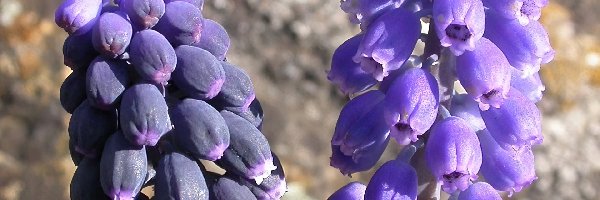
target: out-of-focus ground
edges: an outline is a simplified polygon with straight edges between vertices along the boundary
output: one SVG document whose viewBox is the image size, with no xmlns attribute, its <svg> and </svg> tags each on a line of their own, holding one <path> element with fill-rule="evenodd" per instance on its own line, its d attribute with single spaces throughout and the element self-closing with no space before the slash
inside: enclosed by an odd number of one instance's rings
<svg viewBox="0 0 600 200">
<path fill-rule="evenodd" d="M 284 199 L 324 199 L 339 187 L 352 180 L 360 180 L 367 184 L 369 173 L 356 174 L 352 179 L 343 176 L 329 165 L 329 143 L 337 116 L 345 100 L 325 79 L 332 51 L 346 39 L 358 32 L 357 28 L 348 23 L 336 0 L 250 0 L 244 1 L 208 0 L 203 15 L 222 23 L 232 36 L 232 46 L 227 60 L 243 67 L 251 76 L 265 111 L 264 131 L 274 150 L 282 160 L 287 175 L 289 190 Z M 58 101 L 58 90 L 63 79 L 70 72 L 62 63 L 61 47 L 66 34 L 53 23 L 53 10 L 59 5 L 59 0 L 0 0 L 0 200 L 27 199 L 68 199 L 68 186 L 74 167 L 68 155 L 66 126 L 69 116 L 62 109 Z M 544 98 L 538 105 L 544 113 L 543 127 L 545 138 L 544 144 L 535 149 L 538 180 L 529 188 L 516 195 L 514 199 L 600 199 L 600 128 L 600 23 L 600 0 L 558 0 L 545 9 L 542 21 L 550 33 L 553 46 L 557 51 L 555 61 L 542 67 L 542 76 L 547 87 Z M 392 143 L 381 162 L 391 159 L 398 151 L 396 143 Z"/>
</svg>

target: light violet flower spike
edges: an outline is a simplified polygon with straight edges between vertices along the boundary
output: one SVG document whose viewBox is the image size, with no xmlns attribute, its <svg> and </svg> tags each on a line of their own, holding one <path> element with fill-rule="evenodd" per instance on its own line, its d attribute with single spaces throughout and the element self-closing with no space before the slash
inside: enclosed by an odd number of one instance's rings
<svg viewBox="0 0 600 200">
<path fill-rule="evenodd" d="M 488 10 L 486 13 L 486 30 L 484 36 L 494 43 L 503 52 L 511 66 L 523 72 L 523 78 L 539 71 L 540 65 L 551 61 L 554 57 L 555 52 L 550 45 L 548 35 L 543 26 L 538 21 L 532 21 L 523 27 L 518 21 L 505 19 L 498 14 Z"/>
<path fill-rule="evenodd" d="M 479 182 L 472 184 L 468 189 L 460 193 L 457 200 L 502 200 L 502 199 L 499 194 L 492 186 L 485 182 Z"/>
<path fill-rule="evenodd" d="M 437 81 L 430 73 L 420 68 L 412 68 L 407 70 L 395 80 L 389 87 L 386 94 L 385 101 L 387 109 L 384 113 L 386 122 L 391 128 L 390 135 L 395 138 L 398 143 L 406 145 L 412 141 L 417 141 L 417 136 L 421 135 L 431 127 L 436 118 L 439 105 L 439 93 Z"/>
<path fill-rule="evenodd" d="M 449 47 L 453 54 L 457 56 L 461 55 L 465 51 L 471 51 L 475 49 L 476 43 L 483 35 L 485 26 L 485 14 L 483 4 L 480 0 L 436 0 L 433 4 L 433 16 L 435 29 L 442 46 Z"/>
<path fill-rule="evenodd" d="M 448 193 L 452 193 L 457 190 L 463 191 L 468 188 L 470 181 L 476 180 L 482 161 L 482 154 L 479 141 L 476 134 L 469 126 L 466 121 L 460 118 L 451 116 L 438 122 L 433 126 L 425 148 L 425 157 L 428 166 L 432 174 L 436 177 L 439 182 L 442 182 L 442 189 Z"/>
<path fill-rule="evenodd" d="M 400 7 L 405 0 L 340 0 L 341 5 L 340 6 L 343 11 L 346 12 L 350 21 L 355 24 L 361 24 L 361 28 L 364 27 L 366 28 L 371 22 L 384 13 L 392 9 Z"/>
<path fill-rule="evenodd" d="M 521 191 L 523 187 L 530 185 L 536 178 L 535 171 L 534 156 L 530 148 L 512 149 L 503 149 L 486 130 L 479 132 L 479 138 L 481 145 L 483 159 L 481 167 L 481 175 L 485 178 L 486 182 L 493 186 L 496 190 L 512 192 L 517 192 Z"/>
<path fill-rule="evenodd" d="M 365 195 L 365 200 L 378 199 L 417 200 L 417 174 L 414 168 L 410 165 L 401 160 L 396 159 L 389 161 L 384 164 L 375 172 L 366 188 Z"/>
<path fill-rule="evenodd" d="M 484 6 L 493 10 L 507 19 L 511 19 L 516 20 L 522 25 L 527 25 L 531 21 L 536 21 L 540 18 L 541 14 L 541 9 L 548 4 L 549 0 L 483 0 Z"/>
<path fill-rule="evenodd" d="M 359 182 L 352 182 L 344 186 L 331 195 L 327 200 L 364 200 L 364 197 L 366 186 Z"/>
<path fill-rule="evenodd" d="M 391 10 L 375 20 L 368 28 L 355 56 L 353 58 L 354 62 L 360 63 L 363 70 L 370 74 L 380 82 L 388 75 L 390 71 L 400 68 L 404 62 L 408 59 L 420 35 L 421 25 L 418 17 L 414 13 L 401 8 Z"/>
<path fill-rule="evenodd" d="M 513 88 L 508 92 L 508 96 L 501 108 L 491 108 L 486 111 L 481 111 L 481 115 L 491 136 L 494 138 L 499 145 L 506 149 L 518 149 L 521 147 L 540 144 L 543 140 L 541 129 L 541 114 L 535 104 L 517 90 Z"/>
<path fill-rule="evenodd" d="M 474 100 L 478 102 L 481 110 L 487 110 L 491 106 L 497 108 L 501 106 L 510 88 L 511 71 L 511 67 L 506 58 L 500 49 L 486 38 L 482 38 L 478 42 L 476 50 L 465 52 L 456 58 L 456 71 L 458 79 L 467 92 Z"/>
<path fill-rule="evenodd" d="M 327 77 L 329 81 L 336 85 L 338 89 L 346 95 L 348 95 L 364 91 L 377 83 L 377 81 L 368 73 L 361 69 L 360 64 L 353 61 L 352 58 L 356 52 L 364 34 L 360 34 L 351 38 L 346 41 L 336 49 L 332 57 L 331 69 L 328 73 Z"/>
</svg>

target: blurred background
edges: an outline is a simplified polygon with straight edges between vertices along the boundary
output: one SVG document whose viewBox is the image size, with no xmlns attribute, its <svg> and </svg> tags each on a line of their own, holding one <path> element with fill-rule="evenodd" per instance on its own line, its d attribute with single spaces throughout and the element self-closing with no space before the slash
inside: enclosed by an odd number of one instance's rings
<svg viewBox="0 0 600 200">
<path fill-rule="evenodd" d="M 366 184 L 372 172 L 357 174 L 351 178 L 345 177 L 329 165 L 330 148 L 329 143 L 339 111 L 346 100 L 325 78 L 332 53 L 339 44 L 358 32 L 357 26 L 350 25 L 340 8 L 338 0 L 207 0 L 203 15 L 223 24 L 232 37 L 232 45 L 228 57 L 228 61 L 243 67 L 251 76 L 265 112 L 264 132 L 285 167 L 289 190 L 284 199 L 324 199 L 338 188 L 351 180 L 360 180 Z M 68 199 L 68 186 L 75 168 L 69 156 L 66 129 L 69 116 L 61 107 L 58 99 L 60 84 L 71 71 L 63 64 L 61 49 L 67 34 L 54 24 L 54 10 L 59 4 L 60 0 L 0 0 L 0 200 L 35 199 Z M 557 53 L 554 62 L 543 66 L 541 73 L 546 86 L 545 97 L 538 105 L 544 114 L 543 128 L 545 139 L 543 144 L 535 149 L 538 180 L 527 189 L 512 198 L 517 199 L 600 199 L 600 129 L 600 22 L 600 0 L 554 0 L 545 10 L 541 20 L 550 34 L 551 42 Z M 380 163 L 391 159 L 399 151 L 396 143 L 391 143 Z"/>
</svg>

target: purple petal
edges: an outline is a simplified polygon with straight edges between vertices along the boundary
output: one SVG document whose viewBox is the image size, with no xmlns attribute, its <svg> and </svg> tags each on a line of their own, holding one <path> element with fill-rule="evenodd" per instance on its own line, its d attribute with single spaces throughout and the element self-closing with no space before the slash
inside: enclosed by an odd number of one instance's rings
<svg viewBox="0 0 600 200">
<path fill-rule="evenodd" d="M 512 71 L 511 86 L 518 90 L 523 94 L 531 101 L 535 103 L 539 102 L 542 98 L 545 87 L 541 80 L 539 73 L 535 73 L 529 76 L 523 77 L 522 72 L 512 67 Z"/>
<path fill-rule="evenodd" d="M 471 97 L 466 94 L 457 94 L 452 97 L 450 109 L 450 114 L 457 117 L 461 118 L 468 122 L 469 126 L 471 127 L 473 131 L 479 131 L 485 129 L 485 124 L 482 118 L 481 119 L 480 109 L 477 102 L 474 101 Z"/>
<path fill-rule="evenodd" d="M 365 32 L 365 35 L 359 46 L 357 51 L 353 58 L 354 62 L 360 63 L 362 68 L 365 72 L 370 73 L 376 80 L 380 81 L 389 74 L 390 71 L 400 68 L 405 61 L 409 58 L 420 34 L 421 28 L 421 24 L 418 17 L 413 12 L 400 8 L 389 11 L 374 21 Z"/>
<path fill-rule="evenodd" d="M 457 200 L 502 200 L 502 199 L 498 193 L 492 186 L 485 182 L 479 182 L 472 184 L 469 188 L 464 191 L 460 192 L 460 193 Z"/>
<path fill-rule="evenodd" d="M 530 185 L 536 178 L 535 171 L 534 156 L 530 148 L 527 147 L 519 149 L 503 149 L 486 130 L 479 132 L 479 137 L 481 144 L 483 159 L 482 165 L 480 170 L 487 183 L 494 187 L 496 190 L 512 192 L 517 192 L 521 191 L 523 187 Z"/>
<path fill-rule="evenodd" d="M 385 163 L 377 170 L 369 182 L 365 191 L 365 199 L 392 199 L 413 200 L 417 200 L 417 174 L 414 168 L 408 164 L 399 160 L 393 160 Z"/>
<path fill-rule="evenodd" d="M 352 182 L 342 187 L 332 194 L 327 200 L 364 200 L 364 196 L 366 188 L 366 186 L 359 182 Z"/>
<path fill-rule="evenodd" d="M 433 15 L 434 23 L 437 34 L 442 46 L 449 47 L 453 54 L 457 56 L 461 55 L 465 51 L 471 51 L 475 49 L 477 41 L 483 36 L 485 25 L 485 16 L 483 4 L 480 0 L 436 0 L 433 4 Z"/>
<path fill-rule="evenodd" d="M 532 21 L 523 27 L 518 21 L 505 19 L 498 14 L 492 11 L 486 11 L 486 26 L 485 37 L 494 43 L 503 52 L 511 66 L 523 72 L 523 76 L 525 77 L 539 71 L 541 64 L 550 62 L 553 59 L 555 52 L 550 45 L 548 35 L 543 26 L 538 21 Z"/>
<path fill-rule="evenodd" d="M 510 88 L 511 67 L 503 53 L 492 42 L 485 38 L 479 40 L 476 50 L 465 52 L 456 58 L 456 72 L 458 79 L 467 92 L 474 100 L 478 102 L 481 110 L 487 110 L 491 106 L 497 108 L 501 106 Z"/>
<path fill-rule="evenodd" d="M 481 115 L 491 136 L 497 141 L 499 145 L 506 149 L 517 148 L 539 144 L 542 142 L 543 138 L 541 130 L 541 114 L 535 104 L 517 90 L 513 88 L 508 92 L 508 97 L 501 108 L 491 108 L 486 111 L 482 111 Z"/>
<path fill-rule="evenodd" d="M 335 85 L 346 95 L 348 95 L 364 91 L 377 83 L 377 81 L 368 73 L 364 71 L 359 63 L 353 61 L 352 57 L 355 55 L 364 35 L 362 33 L 347 40 L 336 49 L 332 57 L 331 69 L 328 73 L 327 78 Z"/>
<path fill-rule="evenodd" d="M 407 70 L 393 81 L 386 94 L 385 100 L 387 109 L 384 113 L 386 122 L 389 126 L 393 126 L 391 129 L 390 135 L 395 138 L 398 143 L 403 144 L 407 144 L 411 141 L 416 141 L 418 135 L 421 135 L 431 127 L 436 117 L 439 104 L 439 93 L 437 81 L 430 73 L 420 68 L 412 68 Z"/>
<path fill-rule="evenodd" d="M 442 189 L 448 193 L 452 193 L 457 190 L 464 191 L 468 186 L 469 182 L 477 179 L 477 174 L 480 168 L 482 160 L 482 155 L 479 142 L 476 134 L 469 126 L 466 121 L 460 118 L 451 116 L 440 121 L 433 126 L 425 148 L 425 157 L 428 166 L 432 173 L 438 180 L 442 182 Z"/>
</svg>

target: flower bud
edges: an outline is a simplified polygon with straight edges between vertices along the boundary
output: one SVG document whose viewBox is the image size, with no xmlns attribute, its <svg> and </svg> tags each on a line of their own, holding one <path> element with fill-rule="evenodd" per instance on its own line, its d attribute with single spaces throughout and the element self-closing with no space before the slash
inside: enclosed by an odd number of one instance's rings
<svg viewBox="0 0 600 200">
<path fill-rule="evenodd" d="M 238 178 L 238 182 L 245 186 L 249 188 L 252 193 L 256 196 L 258 200 L 265 200 L 280 199 L 284 194 L 287 190 L 287 185 L 285 181 L 285 175 L 283 170 L 283 166 L 277 156 L 272 152 L 273 162 L 277 168 L 271 172 L 271 174 L 264 179 L 260 184 L 256 184 L 255 182 L 245 178 L 241 177 Z"/>
<path fill-rule="evenodd" d="M 152 146 L 156 145 L 161 136 L 165 134 L 172 129 L 172 126 L 170 118 L 168 114 L 168 108 L 164 98 L 156 86 L 151 84 L 137 84 L 129 88 L 124 92 L 119 111 L 120 125 L 124 135 L 132 144 L 141 145 L 147 145 Z"/>
<path fill-rule="evenodd" d="M 273 159 L 268 142 L 264 135 L 253 125 L 248 121 L 237 115 L 231 112 L 225 110 L 220 112 L 221 114 L 227 124 L 231 137 L 229 147 L 225 150 L 222 158 L 217 161 L 217 164 L 228 171 L 249 179 L 254 179 L 257 184 L 260 184 L 264 179 L 270 175 L 271 171 L 277 168 L 273 163 Z"/>
<path fill-rule="evenodd" d="M 109 199 L 104 193 L 102 187 L 100 183 L 100 167 L 99 160 L 94 158 L 86 158 L 81 161 L 76 170 L 71 181 L 70 186 L 70 199 L 75 200 L 104 200 Z"/>
<path fill-rule="evenodd" d="M 65 0 L 57 9 L 55 13 L 55 21 L 58 26 L 62 28 L 68 33 L 74 35 L 80 35 L 84 34 L 88 32 L 92 29 L 96 22 L 100 13 L 102 5 L 102 0 Z"/>
<path fill-rule="evenodd" d="M 512 72 L 511 85 L 513 88 L 518 90 L 524 95 L 531 101 L 535 103 L 539 102 L 542 98 L 545 87 L 541 80 L 539 73 L 535 73 L 529 76 L 523 77 L 522 72 L 512 67 Z"/>
<path fill-rule="evenodd" d="M 229 146 L 230 140 L 230 134 L 226 123 L 220 113 L 207 103 L 203 101 L 189 98 L 187 98 L 177 104 L 170 109 L 170 116 L 175 128 L 172 138 L 174 143 L 179 147 L 184 150 L 197 159 L 203 159 L 213 161 L 221 158 L 225 149 Z"/>
<path fill-rule="evenodd" d="M 182 45 L 190 45 L 199 42 L 201 37 L 201 33 L 204 25 L 204 19 L 199 9 L 195 6 L 187 2 L 181 1 L 174 1 L 166 4 L 164 14 L 153 29 L 154 29 L 164 35 L 167 40 L 175 47 Z"/>
<path fill-rule="evenodd" d="M 502 200 L 502 199 L 496 190 L 486 182 L 478 182 L 469 186 L 469 188 L 464 191 L 460 192 L 460 193 L 457 200 Z"/>
<path fill-rule="evenodd" d="M 251 80 L 248 74 L 241 68 L 230 63 L 224 61 L 220 61 L 220 64 L 224 72 L 225 76 L 224 81 L 218 94 L 211 100 L 211 104 L 216 108 L 221 109 L 233 110 L 236 108 L 243 112 L 248 111 L 250 104 L 255 100 L 255 93 L 253 85 Z"/>
<path fill-rule="evenodd" d="M 342 187 L 332 194 L 327 200 L 364 200 L 364 196 L 366 188 L 366 186 L 359 182 L 352 182 Z"/>
<path fill-rule="evenodd" d="M 182 45 L 176 48 L 177 68 L 174 70 L 172 80 L 181 91 L 191 98 L 202 100 L 209 100 L 216 96 L 220 91 L 226 78 L 224 70 L 220 62 L 209 52 L 197 47 L 185 45 Z"/>
<path fill-rule="evenodd" d="M 517 20 L 521 25 L 527 25 L 531 21 L 536 21 L 540 18 L 541 14 L 541 9 L 548 4 L 548 0 L 483 0 L 484 5 L 500 15 L 505 18 L 513 20 Z"/>
<path fill-rule="evenodd" d="M 376 80 L 380 81 L 389 74 L 390 71 L 400 68 L 403 64 L 410 56 L 419 36 L 420 38 L 421 24 L 419 18 L 413 13 L 402 8 L 398 8 L 389 11 L 374 21 L 365 32 L 364 37 L 360 44 L 356 53 L 353 58 L 354 62 L 360 63 L 362 68 L 365 72 L 370 73 Z"/>
<path fill-rule="evenodd" d="M 448 193 L 452 193 L 457 190 L 464 191 L 468 186 L 470 181 L 476 180 L 482 161 L 482 155 L 479 141 L 475 132 L 469 126 L 465 120 L 452 116 L 438 122 L 433 126 L 425 148 L 425 157 L 428 166 L 432 174 L 436 177 L 438 181 L 442 182 L 442 189 Z"/>
<path fill-rule="evenodd" d="M 443 47 L 448 47 L 454 55 L 459 56 L 465 51 L 471 51 L 475 49 L 477 41 L 483 37 L 485 25 L 485 14 L 483 4 L 480 0 L 436 0 L 433 4 L 433 12 L 434 26 L 441 44 Z"/>
<path fill-rule="evenodd" d="M 117 130 L 118 126 L 117 110 L 105 111 L 97 109 L 91 106 L 88 100 L 86 100 L 78 106 L 73 113 L 69 122 L 68 131 L 70 139 L 74 146 L 74 150 L 79 153 L 86 156 L 86 157 L 95 158 L 102 153 L 103 146 L 108 137 Z"/>
<path fill-rule="evenodd" d="M 539 144 L 542 142 L 543 138 L 541 130 L 541 114 L 535 104 L 517 90 L 513 88 L 508 92 L 508 96 L 501 108 L 491 108 L 486 111 L 481 111 L 481 115 L 491 136 L 492 136 L 499 145 L 506 149 L 515 148 L 519 148 L 523 146 L 529 146 Z"/>
<path fill-rule="evenodd" d="M 142 30 L 151 28 L 155 26 L 158 22 L 165 12 L 165 2 L 162 0 L 120 0 L 118 3 L 121 10 L 125 12 L 129 17 L 135 30 Z"/>
<path fill-rule="evenodd" d="M 523 76 L 525 77 L 539 71 L 541 64 L 550 62 L 553 59 L 555 52 L 550 45 L 548 35 L 543 26 L 538 21 L 532 21 L 523 27 L 518 21 L 505 19 L 498 14 L 492 11 L 486 11 L 486 26 L 485 37 L 491 41 L 503 52 L 511 66 L 523 72 Z"/>
<path fill-rule="evenodd" d="M 95 59 L 99 53 L 94 49 L 92 42 L 92 31 L 81 35 L 70 35 L 65 39 L 62 50 L 63 54 L 64 64 L 69 67 L 73 70 L 80 70 L 85 71 L 88 67 L 91 61 Z"/>
<path fill-rule="evenodd" d="M 132 30 L 132 26 L 127 18 L 127 15 L 119 11 L 113 12 L 115 13 L 109 12 L 105 13 L 100 16 L 98 21 L 94 27 L 92 34 L 92 42 L 95 49 L 102 54 L 111 58 L 115 58 L 124 53 L 129 45 L 133 34 Z"/>
<path fill-rule="evenodd" d="M 220 61 L 224 61 L 226 57 L 227 52 L 230 46 L 230 39 L 228 34 L 223 26 L 217 22 L 210 19 L 204 19 L 204 26 L 202 27 L 202 31 L 200 41 L 191 45 L 204 49 L 208 51 L 212 54 Z"/>
<path fill-rule="evenodd" d="M 86 91 L 89 103 L 99 109 L 106 110 L 113 110 L 118 107 L 118 105 L 125 90 L 131 83 L 128 69 L 130 66 L 123 60 L 119 60 L 107 59 L 102 56 L 98 56 L 90 65 L 87 70 Z"/>
<path fill-rule="evenodd" d="M 377 18 L 382 15 L 386 12 L 399 7 L 406 0 L 341 0 L 341 5 L 340 6 L 343 11 L 347 13 L 349 20 L 353 23 L 357 24 L 361 23 L 361 28 L 365 28 L 373 21 Z"/>
<path fill-rule="evenodd" d="M 464 119 L 472 129 L 474 131 L 479 131 L 485 129 L 485 124 L 482 118 L 481 119 L 480 109 L 477 102 L 474 101 L 469 95 L 465 94 L 457 94 L 452 97 L 451 102 L 450 110 L 449 111 L 451 115 Z"/>
<path fill-rule="evenodd" d="M 226 176 L 224 176 L 217 179 L 214 184 L 211 188 L 212 190 L 212 194 L 215 200 L 258 200 L 249 189 L 248 187 L 244 186 L 232 179 Z"/>
<path fill-rule="evenodd" d="M 175 51 L 164 36 L 153 30 L 145 30 L 135 33 L 131 41 L 129 55 L 130 53 L 130 61 L 133 67 L 143 80 L 150 81 L 155 84 L 160 84 L 164 85 L 171 78 L 171 74 L 175 69 L 178 60 L 176 56 Z"/>
<path fill-rule="evenodd" d="M 170 152 L 162 157 L 158 164 L 156 173 L 155 194 L 155 199 L 186 199 L 209 200 L 209 192 L 201 170 L 195 160 L 183 154 L 176 152 Z"/>
<path fill-rule="evenodd" d="M 437 81 L 430 73 L 420 68 L 412 68 L 407 70 L 401 75 L 390 85 L 385 98 L 386 109 L 384 113 L 386 123 L 391 127 L 390 135 L 395 138 L 399 144 L 407 144 L 418 140 L 416 136 L 424 134 L 430 128 L 436 119 L 439 103 L 439 93 Z"/>
<path fill-rule="evenodd" d="M 72 114 L 77 107 L 87 98 L 86 91 L 86 73 L 82 70 L 77 70 L 79 71 L 74 71 L 65 79 L 60 88 L 60 102 L 65 111 Z"/>
<path fill-rule="evenodd" d="M 128 142 L 120 131 L 118 131 L 111 136 L 106 143 L 103 151 L 100 166 L 100 179 L 103 190 L 111 199 L 115 199 L 132 200 L 140 191 L 148 172 L 146 151 L 144 146 L 140 146 L 134 145 Z"/>
<path fill-rule="evenodd" d="M 506 58 L 500 49 L 486 38 L 482 38 L 478 41 L 476 50 L 465 52 L 456 58 L 456 71 L 458 79 L 467 92 L 474 100 L 478 102 L 481 110 L 487 110 L 491 106 L 497 108 L 501 106 L 510 88 L 511 72 L 511 67 Z"/>
<path fill-rule="evenodd" d="M 351 59 L 356 53 L 364 34 L 359 34 L 347 40 L 336 49 L 332 57 L 331 65 L 331 69 L 328 73 L 327 78 L 341 91 L 346 95 L 348 95 L 364 91 L 377 83 L 377 81 L 368 73 L 362 69 L 360 63 L 355 62 Z"/>
<path fill-rule="evenodd" d="M 398 199 L 417 200 L 417 188 L 418 184 L 417 179 L 417 174 L 414 168 L 408 164 L 400 160 L 391 160 L 382 165 L 373 175 L 366 188 L 364 198 L 369 200 L 372 199 Z"/>
<path fill-rule="evenodd" d="M 528 147 L 517 149 L 508 149 L 502 148 L 486 130 L 479 132 L 479 137 L 481 144 L 483 159 L 481 167 L 481 175 L 485 178 L 486 182 L 493 186 L 496 190 L 512 192 L 517 192 L 521 191 L 523 187 L 530 185 L 536 178 L 535 171 L 534 156 L 530 148 Z"/>
</svg>

